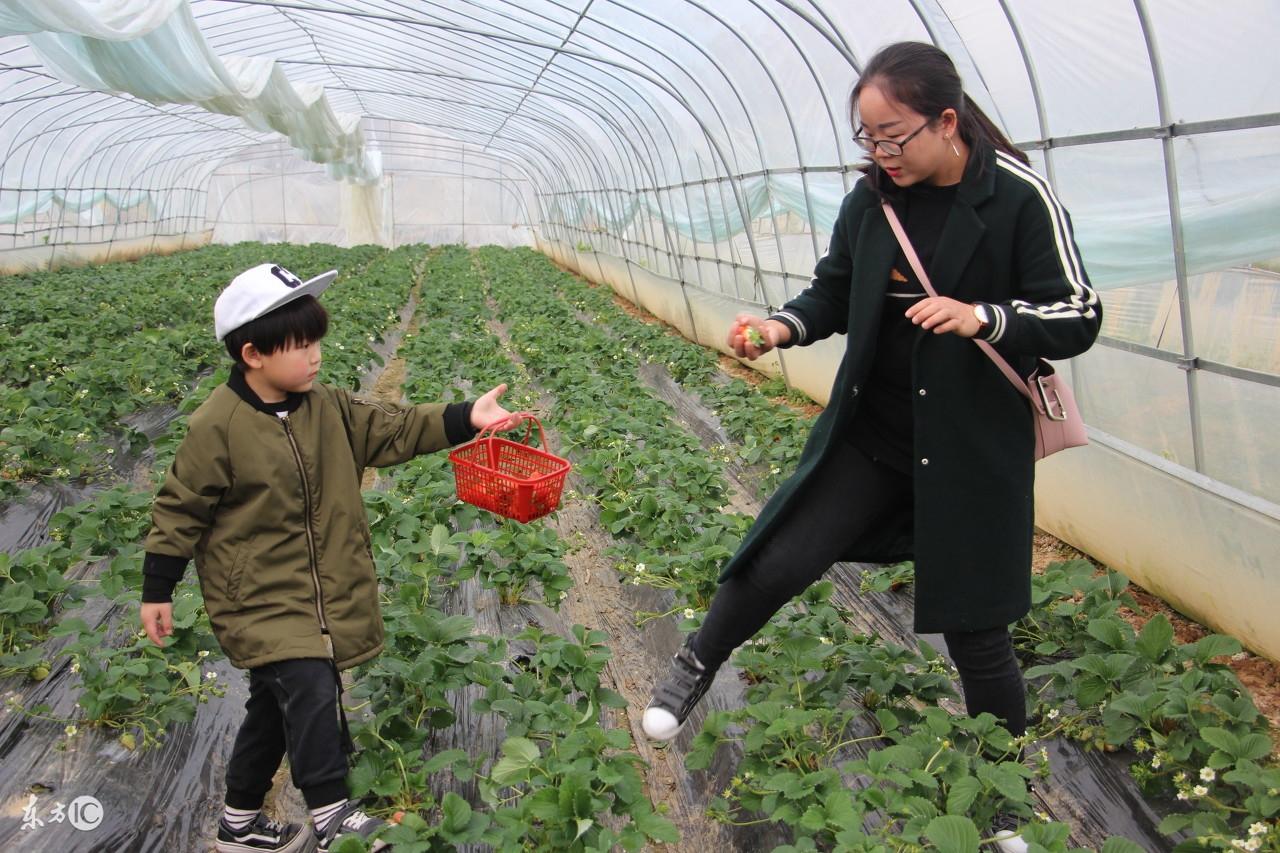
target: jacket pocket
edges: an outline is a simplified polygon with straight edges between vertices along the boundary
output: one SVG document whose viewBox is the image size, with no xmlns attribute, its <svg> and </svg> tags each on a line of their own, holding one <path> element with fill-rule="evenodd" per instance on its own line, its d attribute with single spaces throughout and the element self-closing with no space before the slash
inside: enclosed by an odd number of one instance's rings
<svg viewBox="0 0 1280 853">
<path fill-rule="evenodd" d="M 251 552 L 251 538 L 241 543 L 236 550 L 234 559 L 227 578 L 227 594 L 229 599 L 234 602 L 239 603 L 241 599 L 241 584 L 244 568 Z"/>
</svg>

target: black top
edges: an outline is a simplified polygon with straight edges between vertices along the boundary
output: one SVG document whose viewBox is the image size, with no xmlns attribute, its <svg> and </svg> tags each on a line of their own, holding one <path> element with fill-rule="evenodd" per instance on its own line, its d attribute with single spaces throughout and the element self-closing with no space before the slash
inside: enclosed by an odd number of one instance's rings
<svg viewBox="0 0 1280 853">
<path fill-rule="evenodd" d="M 848 439 L 870 457 L 908 475 L 913 473 L 912 361 L 914 344 L 920 329 L 904 315 L 909 307 L 927 295 L 900 248 L 886 290 L 874 360 L 858 409 L 849 428 Z M 940 236 L 954 202 L 958 185 L 938 186 L 920 183 L 889 197 L 924 268 L 932 276 L 932 260 Z"/>
</svg>

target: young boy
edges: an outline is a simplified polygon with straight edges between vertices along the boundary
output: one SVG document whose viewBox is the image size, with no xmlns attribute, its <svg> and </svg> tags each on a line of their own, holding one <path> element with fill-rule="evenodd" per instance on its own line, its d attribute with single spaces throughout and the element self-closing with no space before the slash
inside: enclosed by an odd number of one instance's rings
<svg viewBox="0 0 1280 853">
<path fill-rule="evenodd" d="M 227 766 L 225 807 L 214 846 L 219 853 L 302 850 L 313 833 L 265 817 L 260 810 L 282 758 L 287 752 L 293 779 L 311 812 L 318 849 L 325 852 L 344 834 L 367 838 L 386 822 L 365 815 L 348 796 L 346 780 L 350 747 L 337 672 L 375 657 L 384 643 L 377 585 L 360 485 L 366 466 L 388 466 L 471 439 L 479 428 L 511 417 L 497 400 L 507 388 L 501 384 L 473 402 L 402 407 L 368 401 L 340 388 L 316 383 L 328 318 L 316 297 L 334 281 L 336 270 L 303 282 L 282 267 L 264 263 L 237 276 L 215 301 L 215 333 L 236 362 L 230 379 L 196 410 L 153 507 L 153 525 L 146 542 L 141 618 L 149 637 L 158 644 L 172 632 L 172 591 L 193 556 L 214 634 L 233 665 L 250 670 L 246 714 Z"/>
</svg>

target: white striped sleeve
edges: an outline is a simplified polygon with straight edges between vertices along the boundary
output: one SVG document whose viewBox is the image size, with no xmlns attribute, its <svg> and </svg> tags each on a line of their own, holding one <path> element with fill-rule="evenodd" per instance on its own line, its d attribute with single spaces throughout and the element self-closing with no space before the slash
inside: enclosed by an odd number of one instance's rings
<svg viewBox="0 0 1280 853">
<path fill-rule="evenodd" d="M 1069 292 L 1060 300 L 1045 304 L 1032 303 L 1025 300 L 1011 300 L 1010 305 L 1017 313 L 1036 317 L 1043 320 L 1089 318 L 1097 317 L 1098 295 L 1088 284 L 1065 210 L 1059 201 L 1045 178 L 1013 158 L 1002 152 L 997 152 L 997 166 L 1032 188 L 1043 205 L 1051 228 L 1058 263 Z"/>
</svg>

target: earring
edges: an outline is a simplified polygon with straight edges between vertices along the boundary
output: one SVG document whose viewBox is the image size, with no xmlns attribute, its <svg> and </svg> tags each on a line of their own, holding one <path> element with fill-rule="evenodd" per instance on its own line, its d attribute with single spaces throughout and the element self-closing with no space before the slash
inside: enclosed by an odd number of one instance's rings
<svg viewBox="0 0 1280 853">
<path fill-rule="evenodd" d="M 949 135 L 947 138 L 950 143 L 955 156 L 960 157 L 960 153 L 954 141 Z"/>
</svg>

